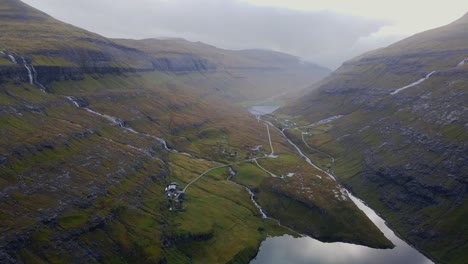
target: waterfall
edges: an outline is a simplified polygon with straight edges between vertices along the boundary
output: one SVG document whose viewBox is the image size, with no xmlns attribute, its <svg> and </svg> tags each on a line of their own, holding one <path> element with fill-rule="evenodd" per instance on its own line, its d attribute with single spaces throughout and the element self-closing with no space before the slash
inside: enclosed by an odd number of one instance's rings
<svg viewBox="0 0 468 264">
<path fill-rule="evenodd" d="M 14 56 L 12 55 L 8 55 L 9 58 L 12 63 L 17 64 L 18 64 Z"/>
<path fill-rule="evenodd" d="M 29 81 L 31 85 L 34 85 L 32 72 L 29 66 L 25 64 L 26 65 L 24 65 L 28 72 Z"/>
<path fill-rule="evenodd" d="M 251 200 L 255 206 L 256 206 L 260 213 L 262 217 L 262 219 L 265 219 L 269 217 L 264 213 L 264 212 L 261 206 L 256 202 L 254 193 L 248 188 L 244 186 L 245 190 L 246 189 L 250 196 Z"/>
<path fill-rule="evenodd" d="M 37 80 L 37 72 L 33 65 L 32 64 L 28 64 L 25 58 L 23 57 L 21 57 L 24 67 L 27 69 L 29 81 L 30 84 L 38 86 L 41 91 L 46 93 L 47 92 L 45 87 L 40 83 Z"/>
<path fill-rule="evenodd" d="M 33 80 L 35 84 L 39 86 L 40 89 L 44 92 L 46 92 L 46 88 L 40 83 L 37 80 L 37 76 L 38 76 L 37 72 L 35 68 L 32 64 L 28 65 L 31 67 L 33 74 L 33 78 L 34 78 Z"/>
<path fill-rule="evenodd" d="M 457 67 L 461 67 L 465 65 L 464 64 L 468 62 L 468 59 L 466 59 L 462 60 L 459 64 L 458 62 Z"/>
<path fill-rule="evenodd" d="M 81 105 L 77 98 L 70 96 L 66 96 L 67 99 L 73 103 L 76 107 L 80 108 L 81 106 Z"/>
<path fill-rule="evenodd" d="M 47 89 L 42 84 L 37 81 L 37 72 L 33 65 L 28 63 L 24 57 L 20 57 L 23 65 L 26 69 L 28 74 L 29 84 L 38 86 L 41 91 L 46 92 L 47 92 Z M 18 64 L 18 62 L 14 55 L 10 54 L 8 54 L 4 51 L 0 51 L 0 53 L 7 56 L 12 63 L 17 64 Z"/>
<path fill-rule="evenodd" d="M 391 95 L 394 95 L 404 90 L 417 85 L 423 82 L 428 79 L 429 79 L 429 77 L 435 73 L 436 73 L 436 71 L 432 71 L 423 78 L 422 78 L 415 82 L 401 88 L 397 89 L 393 92 L 392 91 Z"/>
<path fill-rule="evenodd" d="M 29 81 L 31 85 L 34 85 L 34 80 L 32 71 L 31 66 L 29 66 L 24 58 L 22 57 L 23 64 L 26 69 L 27 69 L 28 73 Z"/>
</svg>

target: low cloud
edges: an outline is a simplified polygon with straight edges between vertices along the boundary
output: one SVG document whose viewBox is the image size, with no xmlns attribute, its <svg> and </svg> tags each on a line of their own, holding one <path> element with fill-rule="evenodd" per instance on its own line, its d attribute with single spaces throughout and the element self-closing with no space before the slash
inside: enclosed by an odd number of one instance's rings
<svg viewBox="0 0 468 264">
<path fill-rule="evenodd" d="M 222 48 L 233 49 L 264 48 L 289 53 L 332 68 L 339 66 L 343 61 L 357 55 L 361 52 L 391 43 L 388 39 L 382 42 L 378 40 L 363 42 L 383 27 L 389 25 L 389 21 L 369 19 L 323 11 L 300 11 L 276 8 L 258 7 L 236 0 L 79 0 L 24 0 L 29 4 L 50 14 L 59 19 L 98 33 L 108 37 L 129 38 L 180 37 L 195 41 L 202 41 Z"/>
</svg>

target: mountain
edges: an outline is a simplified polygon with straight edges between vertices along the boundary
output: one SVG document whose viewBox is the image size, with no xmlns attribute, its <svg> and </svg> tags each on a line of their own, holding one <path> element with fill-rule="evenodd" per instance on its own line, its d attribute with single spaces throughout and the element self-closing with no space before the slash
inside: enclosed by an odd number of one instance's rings
<svg viewBox="0 0 468 264">
<path fill-rule="evenodd" d="M 307 234 L 325 241 L 342 241 L 379 248 L 389 248 L 393 245 L 351 200 L 341 185 L 326 173 L 304 160 L 279 130 L 248 113 L 239 103 L 276 94 L 279 85 L 267 90 L 269 85 L 279 81 L 300 86 L 317 77 L 314 72 L 317 67 L 300 61 L 296 57 L 269 51 L 226 51 L 203 44 L 177 40 L 162 42 L 155 40 L 112 40 L 61 22 L 16 0 L 5 0 L 0 3 L 0 220 L 0 263 L 246 263 L 256 255 L 259 245 L 267 236 Z"/>
<path fill-rule="evenodd" d="M 154 60 L 161 61 L 168 61 L 171 69 L 179 72 L 188 72 L 201 69 L 210 80 L 217 80 L 215 86 L 217 91 L 234 101 L 256 101 L 293 91 L 298 91 L 327 76 L 331 71 L 326 68 L 301 60 L 297 57 L 282 53 L 265 50 L 243 50 L 237 51 L 220 49 L 200 42 L 192 42 L 182 39 L 146 39 L 142 40 L 115 40 L 120 44 L 139 49 L 151 55 Z M 198 82 L 203 82 L 207 79 L 200 78 Z"/>
<path fill-rule="evenodd" d="M 446 26 L 420 33 L 385 48 L 367 53 L 345 63 L 327 78 L 312 92 L 284 108 L 281 112 L 291 115 L 305 124 L 333 117 L 311 128 L 313 136 L 307 138 L 309 143 L 324 152 L 334 156 L 336 163 L 335 173 L 343 183 L 380 213 L 399 234 L 440 263 L 462 263 L 466 261 L 468 235 L 466 218 L 468 214 L 467 191 L 468 159 L 468 13 L 460 19 Z M 315 155 L 326 165 L 328 157 Z"/>
<path fill-rule="evenodd" d="M 28 63 L 33 61 L 36 66 L 50 66 L 50 74 L 55 74 L 53 70 L 58 68 L 69 69 L 73 74 L 73 69 L 80 68 L 83 72 L 100 71 L 120 71 L 132 69 L 148 69 L 152 68 L 150 61 L 144 57 L 143 52 L 116 44 L 115 42 L 98 35 L 62 22 L 55 19 L 44 13 L 16 0 L 4 0 L 0 6 L 0 14 L 2 21 L 0 41 L 0 49 L 11 52 L 14 57 L 20 62 L 23 55 Z M 8 60 L 2 59 L 0 66 L 10 65 Z M 10 77 L 2 75 L 1 79 Z"/>
<path fill-rule="evenodd" d="M 329 74 L 330 70 L 310 63 L 302 62 L 298 58 L 285 54 L 268 51 L 231 51 L 219 49 L 202 43 L 192 43 L 179 39 L 158 40 L 154 39 L 137 41 L 133 40 L 116 40 L 108 39 L 91 32 L 61 22 L 44 13 L 16 0 L 5 0 L 0 7 L 0 15 L 2 19 L 2 29 L 0 29 L 0 50 L 6 52 L 16 60 L 18 65 L 12 65 L 10 58 L 4 56 L 0 61 L 0 79 L 28 79 L 27 71 L 21 64 L 34 64 L 40 83 L 47 83 L 58 80 L 81 79 L 83 74 L 96 73 L 127 73 L 155 71 L 178 73 L 209 72 L 216 73 L 217 83 L 210 82 L 205 84 L 223 92 L 233 100 L 243 101 L 264 99 L 284 92 L 284 87 L 293 90 L 301 89 Z M 199 82 L 206 82 L 205 76 L 197 76 Z M 22 70 L 13 70 L 15 66 Z"/>
</svg>

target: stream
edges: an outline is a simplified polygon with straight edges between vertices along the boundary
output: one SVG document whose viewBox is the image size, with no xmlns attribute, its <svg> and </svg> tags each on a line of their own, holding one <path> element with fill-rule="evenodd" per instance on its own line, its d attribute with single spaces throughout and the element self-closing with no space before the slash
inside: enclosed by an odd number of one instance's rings
<svg viewBox="0 0 468 264">
<path fill-rule="evenodd" d="M 345 263 L 354 264 L 388 263 L 389 264 L 397 263 L 428 264 L 433 262 L 401 239 L 388 227 L 383 219 L 379 216 L 369 207 L 360 200 L 348 192 L 350 198 L 384 234 L 396 246 L 392 249 L 376 249 L 364 246 L 340 242 L 330 243 L 325 243 L 307 236 L 297 238 L 287 235 L 276 237 L 269 237 L 261 243 L 258 254 L 250 263 L 253 264 L 281 264 L 285 263 L 294 264 L 316 263 L 331 264 Z M 287 140 L 310 165 L 323 171 L 314 164 L 282 131 L 280 131 Z M 261 106 L 262 115 L 269 114 L 275 111 L 278 108 Z M 258 108 L 252 107 L 247 110 L 254 115 L 259 116 Z M 328 175 L 334 179 L 334 176 L 324 171 Z M 268 124 L 274 127 L 273 124 Z"/>
</svg>

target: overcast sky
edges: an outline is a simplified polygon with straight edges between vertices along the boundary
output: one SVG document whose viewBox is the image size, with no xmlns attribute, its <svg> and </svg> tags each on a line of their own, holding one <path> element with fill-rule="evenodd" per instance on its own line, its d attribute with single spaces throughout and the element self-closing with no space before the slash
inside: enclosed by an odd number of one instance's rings
<svg viewBox="0 0 468 264">
<path fill-rule="evenodd" d="M 25 2 L 61 20 L 103 35 L 107 37 L 127 38 L 179 37 L 194 41 L 200 41 L 223 48 L 234 49 L 263 48 L 289 53 L 331 68 L 336 68 L 344 61 L 369 50 L 388 45 L 412 34 L 447 24 L 459 18 L 468 11 L 468 0 L 462 0 L 389 0 L 385 1 L 375 0 L 22 0 Z"/>
</svg>

